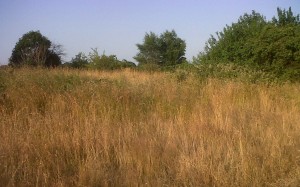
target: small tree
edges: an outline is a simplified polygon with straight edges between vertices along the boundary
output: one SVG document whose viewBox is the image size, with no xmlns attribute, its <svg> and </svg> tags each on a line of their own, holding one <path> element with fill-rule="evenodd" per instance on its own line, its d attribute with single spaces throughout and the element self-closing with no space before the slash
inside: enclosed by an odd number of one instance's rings
<svg viewBox="0 0 300 187">
<path fill-rule="evenodd" d="M 133 58 L 138 61 L 139 65 L 148 64 L 154 64 L 162 66 L 172 65 L 176 65 L 177 64 L 182 63 L 182 60 L 185 54 L 186 45 L 185 41 L 178 37 L 175 31 L 173 29 L 170 33 L 170 31 L 166 31 L 158 37 L 154 32 L 146 33 L 146 34 L 144 38 L 144 43 L 142 44 L 137 44 L 137 46 L 140 52 Z"/>
<path fill-rule="evenodd" d="M 98 49 L 92 49 L 92 51 L 89 55 L 89 63 L 88 67 L 91 69 L 107 70 L 111 70 L 120 69 L 122 68 L 122 63 L 118 60 L 116 55 L 110 55 L 108 56 L 104 53 L 101 55 L 100 56 L 97 50 Z"/>
<path fill-rule="evenodd" d="M 88 64 L 88 60 L 84 53 L 81 52 L 79 53 L 74 57 L 76 58 L 72 58 L 70 65 L 70 67 L 77 68 L 86 68 Z"/>
<path fill-rule="evenodd" d="M 30 31 L 22 36 L 16 44 L 14 50 L 13 48 L 12 54 L 9 60 L 9 65 L 14 66 L 20 66 L 24 65 L 35 66 L 57 66 L 61 64 L 61 55 L 63 55 L 62 49 L 60 45 L 53 45 L 49 39 L 44 36 L 38 31 Z"/>
</svg>

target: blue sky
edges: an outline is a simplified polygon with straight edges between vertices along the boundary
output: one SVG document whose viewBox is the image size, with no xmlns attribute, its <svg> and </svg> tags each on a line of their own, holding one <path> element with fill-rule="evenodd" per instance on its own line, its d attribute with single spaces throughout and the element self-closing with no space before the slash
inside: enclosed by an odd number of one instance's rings
<svg viewBox="0 0 300 187">
<path fill-rule="evenodd" d="M 237 21 L 239 17 L 245 13 L 251 13 L 252 9 L 264 15 L 269 20 L 276 14 L 276 7 L 287 8 L 291 6 L 294 13 L 299 15 L 300 11 L 300 0 L 150 0 L 50 0 L 0 0 L 0 64 L 7 64 L 12 50 L 19 39 L 24 34 L 32 30 L 40 30 L 41 33 L 53 42 L 63 45 L 66 55 L 64 58 L 67 62 L 79 52 L 90 53 L 92 48 L 97 48 L 101 54 L 104 50 L 107 55 L 115 54 L 120 60 L 125 59 L 134 61 L 132 57 L 136 55 L 138 51 L 136 45 L 138 43 L 142 43 L 145 33 L 152 31 L 159 34 L 165 31 L 174 29 L 180 38 L 184 39 L 187 43 L 186 56 L 189 60 L 203 50 L 206 41 L 210 35 L 222 30 L 226 24 L 230 24 Z"/>
</svg>

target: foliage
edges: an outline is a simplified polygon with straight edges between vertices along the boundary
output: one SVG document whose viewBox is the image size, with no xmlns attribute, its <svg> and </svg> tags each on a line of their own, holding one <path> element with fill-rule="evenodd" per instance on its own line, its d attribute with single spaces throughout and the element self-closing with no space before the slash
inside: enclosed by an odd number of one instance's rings
<svg viewBox="0 0 300 187">
<path fill-rule="evenodd" d="M 22 36 L 16 44 L 12 52 L 12 54 L 9 60 L 9 65 L 14 66 L 21 66 L 25 65 L 32 66 L 42 66 L 53 67 L 57 66 L 61 64 L 61 57 L 63 54 L 62 50 L 61 45 L 56 45 L 51 43 L 51 42 L 48 38 L 44 36 L 38 31 L 30 31 Z"/>
<path fill-rule="evenodd" d="M 124 68 L 130 67 L 134 67 L 135 65 L 134 63 L 124 60 L 123 61 L 119 61 L 116 56 L 117 55 L 110 55 L 108 56 L 103 53 L 102 55 L 99 55 L 97 49 L 92 49 L 92 51 L 89 55 L 89 62 L 88 67 L 91 69 L 111 70 L 112 70 Z"/>
<path fill-rule="evenodd" d="M 282 27 L 275 27 L 272 25 L 267 25 L 264 29 L 259 38 L 260 43 L 257 43 L 257 47 L 255 48 L 253 57 L 252 58 L 253 62 L 259 66 L 264 68 L 267 71 L 272 71 L 278 75 L 285 74 L 292 69 L 297 70 L 299 76 L 300 70 L 300 25 L 296 26 L 292 26 L 290 25 Z M 291 77 L 296 76 L 296 74 L 292 74 Z"/>
<path fill-rule="evenodd" d="M 286 80 L 300 81 L 300 28 L 299 15 L 295 16 L 294 17 L 290 7 L 288 11 L 277 8 L 278 18 L 274 17 L 272 21 L 268 21 L 260 14 L 253 11 L 252 14 L 245 14 L 239 18 L 238 22 L 234 23 L 230 26 L 226 25 L 222 32 L 217 32 L 217 39 L 212 34 L 210 39 L 207 41 L 204 52 L 202 52 L 192 61 L 196 64 L 210 64 L 212 65 L 222 63 L 231 63 L 250 68 L 253 70 L 260 70 Z"/>
<path fill-rule="evenodd" d="M 159 36 L 152 32 L 148 33 L 145 35 L 143 44 L 137 44 L 137 45 L 139 52 L 139 53 L 133 58 L 139 62 L 139 65 L 150 64 L 155 64 L 161 66 L 166 66 L 179 64 L 183 62 L 183 58 L 185 54 L 186 45 L 185 41 L 178 37 L 175 31 L 173 30 L 171 31 L 166 31 Z"/>
<path fill-rule="evenodd" d="M 152 72 L 156 72 L 161 71 L 161 66 L 157 64 L 151 63 L 141 63 L 143 64 L 139 64 L 137 67 L 137 69 L 141 71 Z"/>
<path fill-rule="evenodd" d="M 135 68 L 136 66 L 136 64 L 132 62 L 125 59 L 121 60 L 123 61 L 119 61 L 121 68 Z"/>
<path fill-rule="evenodd" d="M 282 77 L 280 78 L 275 74 L 271 72 L 267 72 L 260 69 L 247 66 L 242 66 L 238 64 L 234 63 L 216 63 L 210 62 L 212 63 L 207 63 L 195 64 L 194 67 L 196 68 L 197 74 L 200 79 L 201 80 L 205 80 L 208 78 L 212 78 L 226 80 L 235 80 L 240 82 L 249 83 L 262 84 L 260 83 L 271 84 L 279 84 L 288 82 L 291 80 L 287 77 Z"/>
<path fill-rule="evenodd" d="M 217 39 L 212 34 L 210 39 L 206 43 L 205 49 L 204 53 L 201 53 L 197 60 L 201 62 L 211 61 L 230 62 L 237 62 L 243 61 L 248 58 L 252 56 L 252 52 L 255 47 L 255 43 L 252 39 L 256 38 L 262 30 L 266 23 L 265 18 L 260 14 L 253 11 L 252 14 L 245 14 L 239 18 L 238 22 L 234 23 L 230 26 L 226 25 L 222 32 L 217 32 Z"/>
<path fill-rule="evenodd" d="M 79 68 L 79 69 L 83 68 L 87 68 L 88 64 L 88 59 L 86 55 L 82 52 L 79 52 L 75 57 L 74 59 L 73 57 L 69 65 L 69 66 L 73 68 Z"/>
<path fill-rule="evenodd" d="M 111 55 L 107 56 L 104 52 L 101 56 L 98 52 L 97 49 L 92 49 L 92 53 L 91 51 L 87 57 L 83 52 L 79 52 L 71 61 L 63 64 L 64 67 L 73 68 L 83 69 L 87 68 L 88 69 L 109 70 L 114 70 L 126 68 L 133 68 L 137 66 L 132 62 L 128 61 L 124 59 L 121 61 L 115 56 L 117 55 Z"/>
<path fill-rule="evenodd" d="M 277 8 L 277 12 L 278 18 L 274 17 L 273 17 L 272 21 L 275 25 L 280 26 L 284 26 L 292 24 L 295 25 L 300 24 L 300 18 L 299 14 L 295 16 L 294 17 L 293 13 L 290 6 L 288 10 L 283 10 L 279 8 Z"/>
</svg>

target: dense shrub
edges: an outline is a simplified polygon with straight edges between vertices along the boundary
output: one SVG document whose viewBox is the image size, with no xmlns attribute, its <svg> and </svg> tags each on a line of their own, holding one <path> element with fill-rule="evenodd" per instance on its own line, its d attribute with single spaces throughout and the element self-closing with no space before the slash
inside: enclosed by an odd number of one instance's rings
<svg viewBox="0 0 300 187">
<path fill-rule="evenodd" d="M 136 65 L 132 62 L 125 60 L 120 61 L 116 56 L 117 55 L 110 55 L 108 56 L 103 53 L 102 55 L 99 55 L 97 49 L 92 49 L 92 52 L 89 53 L 88 57 L 83 53 L 81 52 L 76 55 L 69 63 L 65 63 L 65 67 L 78 68 L 82 69 L 83 68 L 93 69 L 102 70 L 113 70 L 127 68 L 134 68 Z"/>
<path fill-rule="evenodd" d="M 267 21 L 264 16 L 254 11 L 250 14 L 245 14 L 239 18 L 238 22 L 234 23 L 230 26 L 226 25 L 222 32 L 217 32 L 217 39 L 213 34 L 206 44 L 205 50 L 198 55 L 198 57 L 194 58 L 194 64 L 200 64 L 204 67 L 206 63 L 210 66 L 221 64 L 234 64 L 248 68 L 254 71 L 258 70 L 283 80 L 300 81 L 300 26 L 299 15 L 294 16 L 291 7 L 288 11 L 277 8 L 278 18 L 274 17 L 272 21 Z"/>
</svg>

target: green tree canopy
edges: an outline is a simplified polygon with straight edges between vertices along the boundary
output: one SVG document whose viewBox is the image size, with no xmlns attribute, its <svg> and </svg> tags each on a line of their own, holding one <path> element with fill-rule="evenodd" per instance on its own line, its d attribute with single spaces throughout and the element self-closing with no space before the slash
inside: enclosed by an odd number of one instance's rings
<svg viewBox="0 0 300 187">
<path fill-rule="evenodd" d="M 238 62 L 244 61 L 249 58 L 253 55 L 253 51 L 255 47 L 255 41 L 257 37 L 261 32 L 267 23 L 264 17 L 260 14 L 254 11 L 253 10 L 251 14 L 247 14 L 247 13 L 240 17 L 237 23 L 234 23 L 230 26 L 226 25 L 222 32 L 217 32 L 217 39 L 212 35 L 206 43 L 204 52 L 200 53 L 199 60 L 204 62 L 205 61 L 233 62 L 240 63 Z"/>
<path fill-rule="evenodd" d="M 84 53 L 83 52 L 79 52 L 75 57 L 76 58 L 72 58 L 70 65 L 70 67 L 75 68 L 86 68 L 88 64 L 88 59 Z"/>
<path fill-rule="evenodd" d="M 103 53 L 102 55 L 99 55 L 97 49 L 92 49 L 92 51 L 89 55 L 88 62 L 88 68 L 92 69 L 107 70 L 113 70 L 125 68 L 134 68 L 135 66 L 135 64 L 129 61 L 125 60 L 119 61 L 116 55 L 110 55 L 108 56 Z"/>
<path fill-rule="evenodd" d="M 239 65 L 274 73 L 280 77 L 289 77 L 289 79 L 296 79 L 300 80 L 300 26 L 299 15 L 295 16 L 290 8 L 288 10 L 277 8 L 277 17 L 273 17 L 272 21 L 267 21 L 264 16 L 254 11 L 250 14 L 245 14 L 239 18 L 238 22 L 234 23 L 230 26 L 226 25 L 222 32 L 217 32 L 217 37 L 211 36 L 207 42 L 204 51 L 199 54 L 198 57 L 194 58 L 194 63 L 210 64 L 229 63 L 233 63 Z"/>
<path fill-rule="evenodd" d="M 293 13 L 290 6 L 288 10 L 277 8 L 277 14 L 278 18 L 274 17 L 273 16 L 272 22 L 278 26 L 283 26 L 291 24 L 294 25 L 300 24 L 300 18 L 299 14 L 295 16 L 294 17 Z"/>
<path fill-rule="evenodd" d="M 61 64 L 61 55 L 63 55 L 62 49 L 60 45 L 56 45 L 52 44 L 50 40 L 46 37 L 42 35 L 39 31 L 30 31 L 22 36 L 16 44 L 12 52 L 12 54 L 9 60 L 9 65 L 16 66 L 28 65 L 33 66 L 46 66 L 50 67 L 53 66 L 57 66 Z"/>
<path fill-rule="evenodd" d="M 137 44 L 138 50 L 139 48 L 139 53 L 133 58 L 138 61 L 140 65 L 147 64 L 154 64 L 164 66 L 169 65 L 173 65 L 181 63 L 184 56 L 185 55 L 186 45 L 185 41 L 178 37 L 175 31 L 174 30 L 170 31 L 166 31 L 159 36 L 152 32 L 148 33 L 145 35 L 143 44 Z"/>
</svg>

